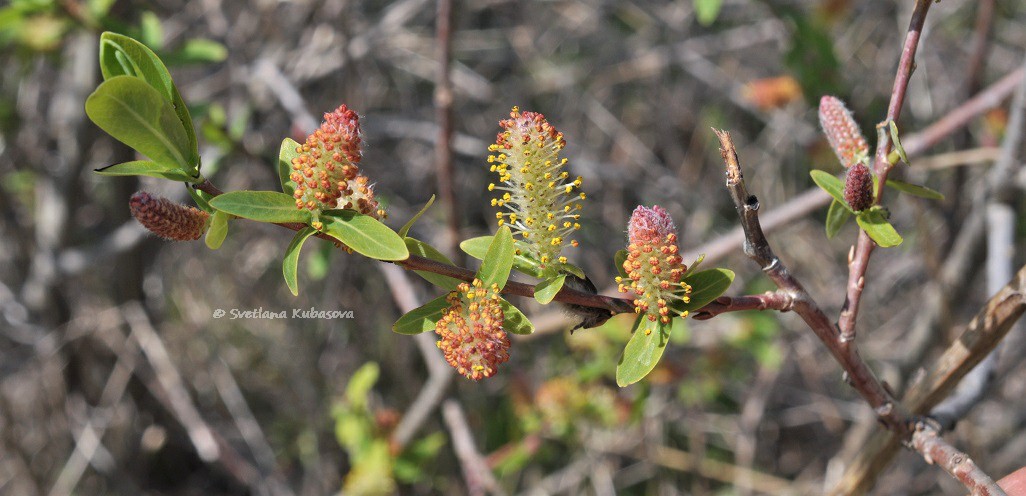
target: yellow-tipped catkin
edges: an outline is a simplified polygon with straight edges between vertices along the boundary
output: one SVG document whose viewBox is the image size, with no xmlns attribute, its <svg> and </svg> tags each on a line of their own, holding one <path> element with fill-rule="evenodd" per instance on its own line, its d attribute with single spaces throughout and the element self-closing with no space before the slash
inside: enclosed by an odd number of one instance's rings
<svg viewBox="0 0 1026 496">
<path fill-rule="evenodd" d="M 686 316 L 687 312 L 677 313 L 670 308 L 672 303 L 679 300 L 688 303 L 691 287 L 681 281 L 687 269 L 679 252 L 677 230 L 668 213 L 659 206 L 648 207 L 638 206 L 633 213 L 628 224 L 628 256 L 622 265 L 629 279 L 617 278 L 620 292 L 633 292 L 636 296 L 634 303 L 636 313 L 647 315 L 648 320 L 668 324 L 673 316 Z"/>
<path fill-rule="evenodd" d="M 519 235 L 528 256 L 538 261 L 543 271 L 551 264 L 566 260 L 559 255 L 564 245 L 577 246 L 577 241 L 570 238 L 580 227 L 581 200 L 586 196 L 580 189 L 583 181 L 580 177 L 572 178 L 565 169 L 567 160 L 558 156 L 565 145 L 562 134 L 549 124 L 542 114 L 527 111 L 521 112 L 515 106 L 510 113 L 510 118 L 500 121 L 502 131 L 497 136 L 496 143 L 489 147 L 490 170 L 498 175 L 498 182 L 488 185 L 488 191 L 502 192 L 491 204 L 499 209 L 497 216 L 499 225 L 508 225 L 515 235 Z"/>
<path fill-rule="evenodd" d="M 437 345 L 443 352 L 447 362 L 461 374 L 470 379 L 479 380 L 489 377 L 495 374 L 499 365 L 507 361 L 510 344 L 509 338 L 503 328 L 504 315 L 497 285 L 486 288 L 480 280 L 475 279 L 471 284 L 463 283 L 446 297 L 449 306 L 444 312 L 442 318 L 437 321 L 435 329 L 440 338 Z"/>
<path fill-rule="evenodd" d="M 296 185 L 294 193 L 297 207 L 318 213 L 323 210 L 338 209 L 352 209 L 377 218 L 384 218 L 385 214 L 374 197 L 373 186 L 367 177 L 361 174 L 358 164 L 362 158 L 361 145 L 361 134 L 358 115 L 344 104 L 334 111 L 324 114 L 324 122 L 313 134 L 309 135 L 304 143 L 297 148 L 298 156 L 292 161 L 290 179 Z"/>
</svg>

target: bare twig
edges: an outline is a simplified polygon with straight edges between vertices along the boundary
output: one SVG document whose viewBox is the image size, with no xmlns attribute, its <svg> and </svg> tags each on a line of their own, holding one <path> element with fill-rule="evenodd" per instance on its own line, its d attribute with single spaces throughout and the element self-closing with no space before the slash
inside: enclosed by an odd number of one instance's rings
<svg viewBox="0 0 1026 496">
<path fill-rule="evenodd" d="M 887 177 L 893 166 L 888 159 L 892 144 L 888 129 L 888 123 L 897 121 L 900 116 L 909 80 L 913 71 L 915 55 L 928 11 L 933 2 L 929 0 L 917 0 L 906 36 L 893 87 L 885 121 L 878 128 L 878 138 L 874 168 L 878 183 L 875 199 L 875 205 L 881 202 Z M 844 343 L 851 343 L 855 337 L 855 325 L 861 296 L 865 286 L 865 276 L 875 244 L 864 231 L 860 229 L 857 245 L 849 262 L 849 273 L 846 297 L 837 323 Z"/>
<path fill-rule="evenodd" d="M 454 184 L 452 143 L 453 129 L 453 92 L 450 72 L 451 62 L 451 49 L 453 0 L 438 0 L 436 14 L 436 46 L 438 65 L 437 81 L 434 96 L 434 101 L 438 131 L 435 147 L 435 156 L 436 176 L 439 200 L 446 215 L 447 227 L 446 238 L 443 246 L 447 255 L 454 260 L 461 254 L 458 248 L 460 237 L 459 233 L 460 219 Z"/>
<path fill-rule="evenodd" d="M 442 406 L 443 417 L 450 433 L 454 449 L 461 465 L 468 488 L 468 493 L 472 495 L 495 494 L 504 494 L 484 458 L 477 449 L 469 425 L 462 409 L 456 401 L 450 399 L 445 401 Z"/>
<path fill-rule="evenodd" d="M 936 428 L 926 423 L 919 423 L 912 436 L 911 445 L 915 450 L 921 453 L 926 461 L 931 464 L 937 464 L 966 487 L 972 496 L 1005 496 L 1005 492 L 967 456 L 941 438 Z"/>
<path fill-rule="evenodd" d="M 726 165 L 727 187 L 739 216 L 746 236 L 744 251 L 783 292 L 789 294 L 793 302 L 792 310 L 799 315 L 827 347 L 846 373 L 849 383 L 875 411 L 880 421 L 892 431 L 902 434 L 909 432 L 905 417 L 891 395 L 860 356 L 855 345 L 842 339 L 838 326 L 834 325 L 800 283 L 787 269 L 771 248 L 762 230 L 758 215 L 759 203 L 756 197 L 749 194 L 746 188 L 735 149 L 729 134 L 725 131 L 715 131 L 721 143 L 721 154 Z"/>
<path fill-rule="evenodd" d="M 414 337 L 417 346 L 428 369 L 429 377 L 393 432 L 391 442 L 400 449 L 406 446 L 441 401 L 455 374 L 454 370 L 446 364 L 429 333 L 423 333 Z M 401 311 L 408 312 L 419 306 L 412 286 L 409 282 L 405 273 L 392 265 L 379 265 L 381 270 Z"/>
</svg>

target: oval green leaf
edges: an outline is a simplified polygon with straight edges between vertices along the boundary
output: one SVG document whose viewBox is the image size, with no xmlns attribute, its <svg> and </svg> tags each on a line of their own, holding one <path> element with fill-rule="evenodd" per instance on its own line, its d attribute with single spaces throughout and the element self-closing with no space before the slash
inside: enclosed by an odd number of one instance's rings
<svg viewBox="0 0 1026 496">
<path fill-rule="evenodd" d="M 301 229 L 294 237 L 287 248 L 283 262 L 283 274 L 287 285 L 294 296 L 298 296 L 298 283 L 297 279 L 299 255 L 304 242 L 311 236 L 317 232 L 314 228 L 308 228 Z"/>
<path fill-rule="evenodd" d="M 414 224 L 429 208 L 433 203 L 435 199 L 435 195 L 432 195 L 430 198 L 422 208 L 405 224 L 402 227 L 398 232 L 399 236 L 405 238 L 410 230 Z"/>
<path fill-rule="evenodd" d="M 198 175 L 199 156 L 195 131 L 189 111 L 166 67 L 157 55 L 143 44 L 129 37 L 107 31 L 100 36 L 100 60 L 101 72 L 105 81 L 120 76 L 130 76 L 140 79 L 159 92 L 162 97 L 171 104 L 187 136 L 189 168 L 187 172 L 191 175 Z"/>
<path fill-rule="evenodd" d="M 944 200 L 944 195 L 927 187 L 896 180 L 888 179 L 886 185 L 896 190 L 922 198 L 936 200 Z"/>
<path fill-rule="evenodd" d="M 292 197 L 283 193 L 268 191 L 234 191 L 217 196 L 210 201 L 211 206 L 218 210 L 240 217 L 262 222 L 277 223 L 297 222 L 302 223 L 309 223 L 312 218 L 310 210 L 296 208 L 296 202 Z"/>
<path fill-rule="evenodd" d="M 411 335 L 419 334 L 427 331 L 434 330 L 436 322 L 441 318 L 444 311 L 449 305 L 446 300 L 446 296 L 441 296 L 415 309 L 399 318 L 392 326 L 392 331 L 400 334 Z"/>
<path fill-rule="evenodd" d="M 427 258 L 436 261 L 452 265 L 452 263 L 446 256 L 430 245 L 415 238 L 405 237 L 404 241 L 410 254 Z M 457 279 L 426 271 L 413 271 L 417 274 L 429 282 L 444 289 L 451 291 L 456 289 L 459 284 L 463 281 Z"/>
<path fill-rule="evenodd" d="M 842 181 L 837 177 L 825 171 L 819 170 L 811 170 L 810 175 L 816 185 L 825 191 L 836 200 L 846 205 L 843 193 L 844 186 Z"/>
<path fill-rule="evenodd" d="M 139 160 L 116 164 L 94 170 L 95 173 L 106 176 L 147 176 L 176 181 L 189 182 L 195 182 L 202 179 L 191 177 L 179 167 L 174 164 L 163 164 L 147 160 Z"/>
<path fill-rule="evenodd" d="M 895 122 L 892 120 L 888 121 L 889 129 L 893 147 L 903 162 L 910 165 L 910 163 L 906 153 L 900 141 L 898 128 Z"/>
<path fill-rule="evenodd" d="M 635 322 L 631 339 L 627 344 L 621 357 L 616 370 L 616 381 L 619 387 L 625 387 L 639 381 L 649 374 L 656 366 L 664 351 L 669 337 L 670 325 L 649 321 L 646 315 L 640 315 Z"/>
<path fill-rule="evenodd" d="M 881 210 L 878 207 L 859 213 L 856 218 L 858 224 L 880 247 L 884 248 L 897 246 L 901 244 L 903 240 L 901 236 L 885 218 Z"/>
<path fill-rule="evenodd" d="M 493 236 L 480 236 L 482 237 L 471 238 L 460 243 L 460 249 L 471 257 L 482 260 L 486 257 L 487 250 L 493 239 Z M 542 277 L 542 272 L 538 267 L 538 262 L 528 256 L 517 253 L 514 257 L 513 267 L 519 271 L 533 277 Z M 523 252 L 524 250 L 522 242 L 516 240 L 515 245 L 516 250 Z"/>
<path fill-rule="evenodd" d="M 215 211 L 211 217 L 210 224 L 207 230 L 205 238 L 205 243 L 209 249 L 216 250 L 220 248 L 227 235 L 228 227 L 229 215 L 221 211 Z"/>
<path fill-rule="evenodd" d="M 734 272 L 728 269 L 716 268 L 699 271 L 686 277 L 682 280 L 693 288 L 688 303 L 677 302 L 671 305 L 672 309 L 678 312 L 688 311 L 692 312 L 701 308 L 713 301 L 721 295 L 730 287 L 735 276 Z"/>
<path fill-rule="evenodd" d="M 282 142 L 280 146 L 277 168 L 279 178 L 283 194 L 293 195 L 296 185 L 290 178 L 292 162 L 294 158 L 298 157 L 299 153 L 297 150 L 301 145 L 290 138 L 285 138 Z"/>
<path fill-rule="evenodd" d="M 389 228 L 374 218 L 351 210 L 331 210 L 321 216 L 324 232 L 338 239 L 356 252 L 367 257 L 387 261 L 395 261 L 404 260 L 409 257 L 409 252 L 402 238 Z"/>
<path fill-rule="evenodd" d="M 212 214 L 217 211 L 209 205 L 209 199 L 214 198 L 205 192 L 200 190 L 196 190 L 191 184 L 187 184 L 186 189 L 190 196 L 196 203 L 198 208 Z"/>
<path fill-rule="evenodd" d="M 522 335 L 528 335 L 533 333 L 535 329 L 533 325 L 521 311 L 513 305 L 504 299 L 500 299 L 500 303 L 504 316 L 504 322 L 503 326 L 507 333 Z"/>
<path fill-rule="evenodd" d="M 555 266 L 558 271 L 568 274 L 573 275 L 581 279 L 587 278 L 585 273 L 584 273 L 583 269 L 575 265 L 568 263 L 559 263 Z M 516 262 L 513 264 L 516 265 Z"/>
<path fill-rule="evenodd" d="M 833 200 L 828 210 L 825 226 L 827 238 L 832 239 L 850 218 L 851 212 L 844 203 Z"/>
<path fill-rule="evenodd" d="M 476 275 L 483 283 L 486 288 L 493 284 L 497 285 L 500 289 L 504 287 L 507 281 L 513 265 L 515 246 L 510 229 L 506 226 L 500 226 L 490 244 L 480 267 Z"/>
<path fill-rule="evenodd" d="M 535 300 L 544 305 L 550 303 L 562 288 L 566 278 L 566 274 L 560 274 L 560 275 L 544 280 L 535 286 L 534 291 L 534 296 Z"/>
<path fill-rule="evenodd" d="M 102 83 L 86 100 L 85 109 L 88 116 L 96 125 L 115 138 L 160 164 L 177 166 L 190 175 L 199 176 L 191 157 L 189 138 L 171 103 L 164 99 L 159 92 L 140 79 L 127 76 L 117 76 Z"/>
</svg>

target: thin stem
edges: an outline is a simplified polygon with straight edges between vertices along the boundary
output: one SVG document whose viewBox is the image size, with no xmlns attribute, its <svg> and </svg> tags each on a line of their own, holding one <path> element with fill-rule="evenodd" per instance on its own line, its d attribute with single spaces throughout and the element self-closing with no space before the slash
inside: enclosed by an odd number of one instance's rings
<svg viewBox="0 0 1026 496">
<path fill-rule="evenodd" d="M 911 447 L 920 453 L 929 464 L 937 464 L 967 488 L 972 496 L 1005 496 L 1006 494 L 995 482 L 992 478 L 982 471 L 970 458 L 940 437 L 938 429 L 928 423 L 922 422 L 916 425 L 911 441 Z"/>
<path fill-rule="evenodd" d="M 800 316 L 826 346 L 842 367 L 850 384 L 876 412 L 880 421 L 892 431 L 902 434 L 908 433 L 907 418 L 889 392 L 876 377 L 859 355 L 856 346 L 848 346 L 840 339 L 840 332 L 801 284 L 789 271 L 770 246 L 762 230 L 758 214 L 760 206 L 758 199 L 747 191 L 734 145 L 728 132 L 714 130 L 721 144 L 721 154 L 726 165 L 727 187 L 733 200 L 746 236 L 744 252 L 756 262 L 781 291 L 790 296 L 792 304 L 791 309 Z"/>
<path fill-rule="evenodd" d="M 451 28 L 453 13 L 453 0 L 438 0 L 436 15 L 436 47 L 438 63 L 437 70 L 437 80 L 434 95 L 434 101 L 438 131 L 435 147 L 435 159 L 437 186 L 440 203 L 446 214 L 447 226 L 444 247 L 449 257 L 455 260 L 460 254 L 458 249 L 460 220 L 454 184 L 452 147 L 453 123 L 453 93 L 451 77 Z"/>
<path fill-rule="evenodd" d="M 878 139 L 874 167 L 878 182 L 875 198 L 875 205 L 881 202 L 887 177 L 893 166 L 888 159 L 892 146 L 887 124 L 898 121 L 906 94 L 909 80 L 914 70 L 916 52 L 921 36 L 927 13 L 934 0 L 917 0 L 914 8 L 898 65 L 886 118 L 884 122 L 878 126 Z M 861 296 L 865 286 L 865 274 L 868 268 L 870 256 L 876 245 L 864 231 L 860 229 L 856 248 L 849 261 L 849 274 L 846 297 L 838 321 L 842 343 L 851 343 L 855 336 L 855 325 Z"/>
</svg>

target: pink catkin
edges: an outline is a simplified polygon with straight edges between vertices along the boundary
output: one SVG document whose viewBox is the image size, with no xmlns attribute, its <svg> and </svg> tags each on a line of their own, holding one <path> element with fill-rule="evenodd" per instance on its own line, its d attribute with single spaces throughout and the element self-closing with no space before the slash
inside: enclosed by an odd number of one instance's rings
<svg viewBox="0 0 1026 496">
<path fill-rule="evenodd" d="M 196 240 L 203 236 L 206 230 L 209 213 L 194 208 L 182 205 L 162 197 L 154 196 L 147 192 L 141 191 L 132 195 L 129 202 L 132 215 L 147 229 L 160 237 L 171 240 L 184 241 Z"/>
<path fill-rule="evenodd" d="M 821 126 L 831 147 L 844 167 L 849 167 L 863 157 L 868 155 L 869 147 L 851 113 L 840 99 L 832 96 L 822 96 L 818 113 Z"/>
</svg>

